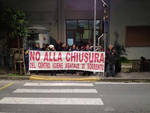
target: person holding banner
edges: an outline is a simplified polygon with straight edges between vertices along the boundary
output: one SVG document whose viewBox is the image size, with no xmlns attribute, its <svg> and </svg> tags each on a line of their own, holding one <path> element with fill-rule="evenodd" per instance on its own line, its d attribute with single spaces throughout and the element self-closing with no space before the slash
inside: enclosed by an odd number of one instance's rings
<svg viewBox="0 0 150 113">
<path fill-rule="evenodd" d="M 84 51 L 92 51 L 92 46 L 91 48 L 89 44 L 87 44 Z M 92 72 L 85 71 L 84 73 L 83 71 L 83 75 L 88 75 L 88 76 L 92 74 Z"/>
<path fill-rule="evenodd" d="M 29 71 L 29 51 L 27 50 L 25 50 L 24 55 L 25 63 L 26 73 L 30 72 Z"/>
<path fill-rule="evenodd" d="M 49 45 L 47 49 L 47 51 L 55 51 L 55 49 L 54 45 Z M 56 72 L 57 71 L 54 70 L 50 71 L 50 72 L 52 76 L 54 76 L 52 75 L 56 76 Z"/>
<path fill-rule="evenodd" d="M 41 51 L 41 49 L 39 43 L 36 43 L 34 48 L 33 49 L 33 50 L 40 51 Z M 38 69 L 35 73 L 38 75 L 39 73 Z"/>
</svg>

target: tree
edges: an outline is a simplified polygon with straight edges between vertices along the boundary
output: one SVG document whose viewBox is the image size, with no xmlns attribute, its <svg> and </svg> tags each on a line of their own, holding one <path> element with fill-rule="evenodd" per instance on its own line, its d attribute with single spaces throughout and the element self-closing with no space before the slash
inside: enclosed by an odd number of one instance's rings
<svg viewBox="0 0 150 113">
<path fill-rule="evenodd" d="M 9 49 L 9 45 L 8 44 L 11 39 L 15 39 L 13 40 L 17 39 L 18 40 L 18 48 L 20 48 L 20 41 L 19 41 L 22 37 L 23 38 L 27 37 L 28 33 L 27 26 L 27 22 L 25 14 L 22 10 L 11 8 L 6 8 L 8 9 L 4 9 L 2 12 L 2 14 L 0 20 L 1 24 L 0 22 L 0 35 L 1 33 L 0 39 L 2 44 L 5 45 L 5 48 Z"/>
</svg>

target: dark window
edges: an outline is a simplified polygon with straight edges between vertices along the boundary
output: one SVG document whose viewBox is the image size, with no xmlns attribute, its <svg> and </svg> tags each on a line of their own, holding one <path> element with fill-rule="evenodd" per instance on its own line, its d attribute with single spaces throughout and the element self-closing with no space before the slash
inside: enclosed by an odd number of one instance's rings
<svg viewBox="0 0 150 113">
<path fill-rule="evenodd" d="M 79 20 L 78 22 L 78 26 L 84 29 L 88 29 L 88 20 Z"/>
<path fill-rule="evenodd" d="M 82 45 L 81 43 L 90 41 L 92 44 L 93 40 L 93 29 L 94 21 L 92 20 L 66 20 L 66 38 L 69 39 L 73 39 L 73 42 L 78 45 Z M 97 20 L 96 23 L 96 37 L 98 38 L 100 35 L 100 31 L 102 31 L 101 25 L 102 27 L 102 22 L 101 20 Z"/>
<path fill-rule="evenodd" d="M 67 29 L 77 29 L 77 21 L 73 20 L 68 20 L 70 21 L 66 21 L 66 25 Z"/>
<path fill-rule="evenodd" d="M 126 34 L 126 46 L 129 47 L 139 47 L 146 46 L 150 46 L 150 26 L 130 26 L 132 27 L 127 27 L 126 30 L 127 31 Z"/>
</svg>

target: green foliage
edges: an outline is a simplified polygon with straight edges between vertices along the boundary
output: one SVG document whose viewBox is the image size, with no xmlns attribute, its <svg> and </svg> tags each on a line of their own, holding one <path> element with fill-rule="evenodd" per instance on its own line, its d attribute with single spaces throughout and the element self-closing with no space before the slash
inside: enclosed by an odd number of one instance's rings
<svg viewBox="0 0 150 113">
<path fill-rule="evenodd" d="M 26 16 L 24 12 L 22 10 L 10 8 L 6 8 L 8 9 L 4 9 L 2 12 L 0 19 L 0 43 L 3 43 L 6 47 L 7 45 L 9 40 L 15 38 L 15 39 L 18 38 L 23 38 L 27 37 L 28 33 L 27 24 Z M 4 43 L 5 41 L 5 45 Z"/>
<path fill-rule="evenodd" d="M 23 76 L 19 74 L 9 73 L 8 76 Z"/>
<path fill-rule="evenodd" d="M 118 38 L 116 38 L 116 40 L 114 44 L 114 47 L 119 57 L 120 61 L 120 62 L 125 63 L 129 63 L 129 59 L 128 61 L 127 57 L 121 55 L 127 55 L 126 52 L 126 50 L 124 46 L 118 43 L 118 39 L 117 41 Z"/>
<path fill-rule="evenodd" d="M 126 51 L 124 46 L 119 44 L 117 40 L 116 40 L 114 44 L 114 48 L 116 49 L 118 55 L 126 55 Z"/>
<path fill-rule="evenodd" d="M 27 26 L 26 28 L 27 23 L 25 15 L 25 13 L 21 10 L 9 8 L 7 10 L 6 8 L 3 12 L 1 19 L 1 25 L 2 23 L 1 28 L 1 30 L 5 33 L 7 33 L 9 38 L 14 38 L 18 36 L 22 38 L 26 37 L 28 32 L 27 31 Z"/>
<path fill-rule="evenodd" d="M 129 60 L 125 57 L 121 56 L 123 57 L 120 57 L 121 64 L 122 63 L 129 63 Z"/>
</svg>

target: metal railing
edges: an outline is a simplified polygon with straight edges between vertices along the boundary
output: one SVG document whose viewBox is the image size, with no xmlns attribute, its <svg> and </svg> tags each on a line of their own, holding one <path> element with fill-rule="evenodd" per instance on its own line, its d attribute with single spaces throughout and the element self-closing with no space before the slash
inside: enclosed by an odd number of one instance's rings
<svg viewBox="0 0 150 113">
<path fill-rule="evenodd" d="M 103 45 L 104 47 L 104 42 L 103 37 L 104 39 L 104 34 L 105 33 L 101 34 L 102 35 L 98 37 L 98 42 L 96 47 L 96 51 L 100 50 L 98 49 L 100 48 L 102 48 L 100 47 L 104 48 Z"/>
</svg>

